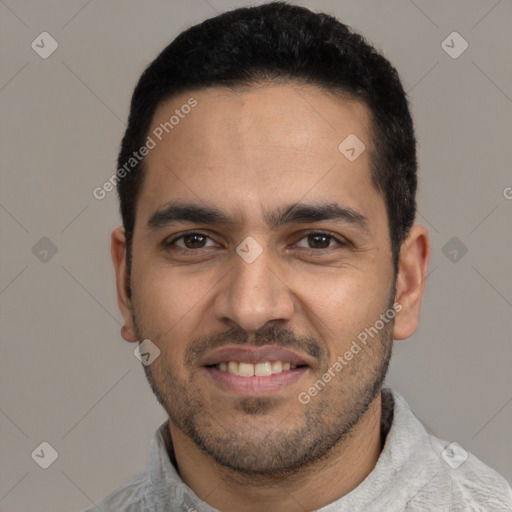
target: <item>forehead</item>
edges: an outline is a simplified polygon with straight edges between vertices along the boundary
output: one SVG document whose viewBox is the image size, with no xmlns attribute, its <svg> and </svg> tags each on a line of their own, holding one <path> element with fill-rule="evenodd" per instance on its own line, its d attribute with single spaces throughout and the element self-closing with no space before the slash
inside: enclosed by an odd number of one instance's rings
<svg viewBox="0 0 512 512">
<path fill-rule="evenodd" d="M 161 104 L 155 113 L 149 134 L 157 144 L 146 157 L 146 175 L 137 206 L 137 217 L 148 218 L 155 209 L 174 199 L 184 200 L 219 206 L 240 216 L 254 217 L 283 203 L 305 200 L 339 202 L 370 215 L 372 209 L 383 213 L 383 198 L 371 183 L 370 170 L 370 117 L 367 107 L 359 101 L 343 99 L 313 86 L 275 85 L 262 85 L 244 89 L 211 88 L 178 95 Z M 358 151 L 365 145 L 365 149 L 354 161 L 347 157 L 345 140 Z"/>
</svg>

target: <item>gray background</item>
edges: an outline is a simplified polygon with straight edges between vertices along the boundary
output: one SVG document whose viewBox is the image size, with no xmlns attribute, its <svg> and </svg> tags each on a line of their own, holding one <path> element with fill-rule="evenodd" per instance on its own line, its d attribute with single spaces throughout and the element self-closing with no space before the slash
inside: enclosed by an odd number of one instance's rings
<svg viewBox="0 0 512 512">
<path fill-rule="evenodd" d="M 2 178 L 0 204 L 2 239 L 0 294 L 2 345 L 0 361 L 0 512 L 79 511 L 146 466 L 149 438 L 166 416 L 149 389 L 139 361 L 133 356 L 134 345 L 122 341 L 109 250 L 109 233 L 119 222 L 115 192 L 99 202 L 91 192 L 112 175 L 134 85 L 147 63 L 183 29 L 221 11 L 250 2 L 214 0 L 166 1 L 65 1 L 8 0 L 0 2 L 1 70 L 0 89 Z M 396 65 L 411 99 L 419 142 L 420 188 L 418 221 L 429 227 L 433 248 L 421 325 L 412 339 L 396 343 L 388 384 L 404 395 L 423 422 L 441 438 L 457 442 L 512 481 L 512 388 L 510 379 L 512 318 L 511 225 L 512 203 L 511 143 L 512 75 L 510 69 L 512 4 L 511 0 L 451 1 L 299 1 L 296 3 L 332 13 L 367 36 Z M 42 31 L 48 31 L 60 46 L 48 59 L 42 59 L 30 46 Z M 30 455 L 45 440 L 59 453 L 57 460 L 44 471 Z M 440 45 L 455 30 L 469 43 L 469 48 L 455 60 Z M 56 254 L 49 253 L 45 236 L 58 248 Z"/>
</svg>

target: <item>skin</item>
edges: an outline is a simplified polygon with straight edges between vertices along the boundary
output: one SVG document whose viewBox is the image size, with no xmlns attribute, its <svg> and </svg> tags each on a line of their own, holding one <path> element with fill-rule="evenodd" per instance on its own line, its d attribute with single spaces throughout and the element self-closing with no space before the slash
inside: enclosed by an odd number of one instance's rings
<svg viewBox="0 0 512 512">
<path fill-rule="evenodd" d="M 180 95 L 161 104 L 154 116 L 153 128 L 164 122 L 193 95 L 199 104 L 146 157 L 147 174 L 137 201 L 131 276 L 127 275 L 125 234 L 121 227 L 112 232 L 112 256 L 116 271 L 118 300 L 124 319 L 123 336 L 129 343 L 149 338 L 162 352 L 145 370 L 153 390 L 169 415 L 169 425 L 181 478 L 200 498 L 221 511 L 296 511 L 319 509 L 353 490 L 373 470 L 382 448 L 380 389 L 394 340 L 410 337 L 417 327 L 430 252 L 427 232 L 423 226 L 414 226 L 401 247 L 398 275 L 394 274 L 384 196 L 371 184 L 369 114 L 364 104 L 335 97 L 313 86 L 263 84 L 242 90 L 211 88 Z M 285 346 L 308 356 L 309 368 L 296 382 L 269 396 L 240 397 L 220 389 L 199 363 L 207 348 L 232 343 Z M 269 225 L 264 214 L 298 202 L 308 204 L 335 204 L 354 210 L 366 219 L 363 225 L 332 219 Z M 298 400 L 299 393 L 306 391 L 347 351 L 360 332 L 374 325 L 396 300 L 401 310 L 307 405 Z M 175 201 L 218 208 L 233 220 L 232 226 L 179 221 L 151 229 L 146 223 L 155 212 Z M 352 133 L 365 143 L 367 149 L 352 163 L 338 151 L 338 144 Z M 236 253 L 236 247 L 249 235 L 262 247 L 262 254 L 250 264 Z M 193 228 L 210 238 L 174 239 Z M 318 231 L 330 233 L 333 238 L 307 237 Z"/>
</svg>

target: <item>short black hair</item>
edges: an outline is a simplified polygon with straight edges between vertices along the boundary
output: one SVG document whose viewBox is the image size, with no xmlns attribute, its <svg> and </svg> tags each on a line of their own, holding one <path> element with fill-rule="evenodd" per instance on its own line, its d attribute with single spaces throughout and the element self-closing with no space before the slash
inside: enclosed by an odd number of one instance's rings
<svg viewBox="0 0 512 512">
<path fill-rule="evenodd" d="M 272 2 L 263 5 L 236 9 L 216 16 L 186 30 L 176 37 L 143 72 L 133 93 L 127 129 L 123 138 L 118 159 L 118 170 L 145 144 L 155 111 L 160 104 L 174 95 L 211 87 L 247 87 L 264 82 L 286 82 L 317 86 L 328 92 L 363 102 L 371 113 L 371 176 L 373 184 L 384 196 L 388 215 L 390 242 L 396 271 L 401 245 L 414 221 L 416 206 L 417 168 L 415 135 L 407 99 L 396 70 L 385 57 L 360 35 L 334 17 L 282 2 Z M 142 158 L 117 184 L 122 218 L 127 240 L 128 266 L 131 260 L 131 245 L 136 214 L 135 207 L 145 172 Z"/>
</svg>

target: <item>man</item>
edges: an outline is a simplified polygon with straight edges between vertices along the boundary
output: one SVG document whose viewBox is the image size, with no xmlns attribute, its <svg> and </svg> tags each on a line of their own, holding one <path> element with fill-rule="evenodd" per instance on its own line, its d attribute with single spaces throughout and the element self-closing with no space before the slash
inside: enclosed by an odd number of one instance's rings
<svg viewBox="0 0 512 512">
<path fill-rule="evenodd" d="M 112 233 L 112 255 L 116 271 L 119 306 L 124 317 L 123 338 L 139 343 L 147 379 L 169 418 L 157 431 L 150 447 L 150 468 L 127 481 L 98 504 L 102 511 L 326 511 L 512 510 L 512 490 L 504 479 L 462 448 L 429 435 L 398 394 L 382 388 L 394 340 L 410 337 L 417 328 L 430 251 L 426 228 L 414 224 L 416 183 L 415 137 L 406 97 L 394 67 L 361 37 L 330 16 L 281 3 L 231 11 L 189 29 L 177 37 L 144 72 L 134 92 L 128 126 L 121 146 L 117 176 L 123 226 Z"/>
</svg>

